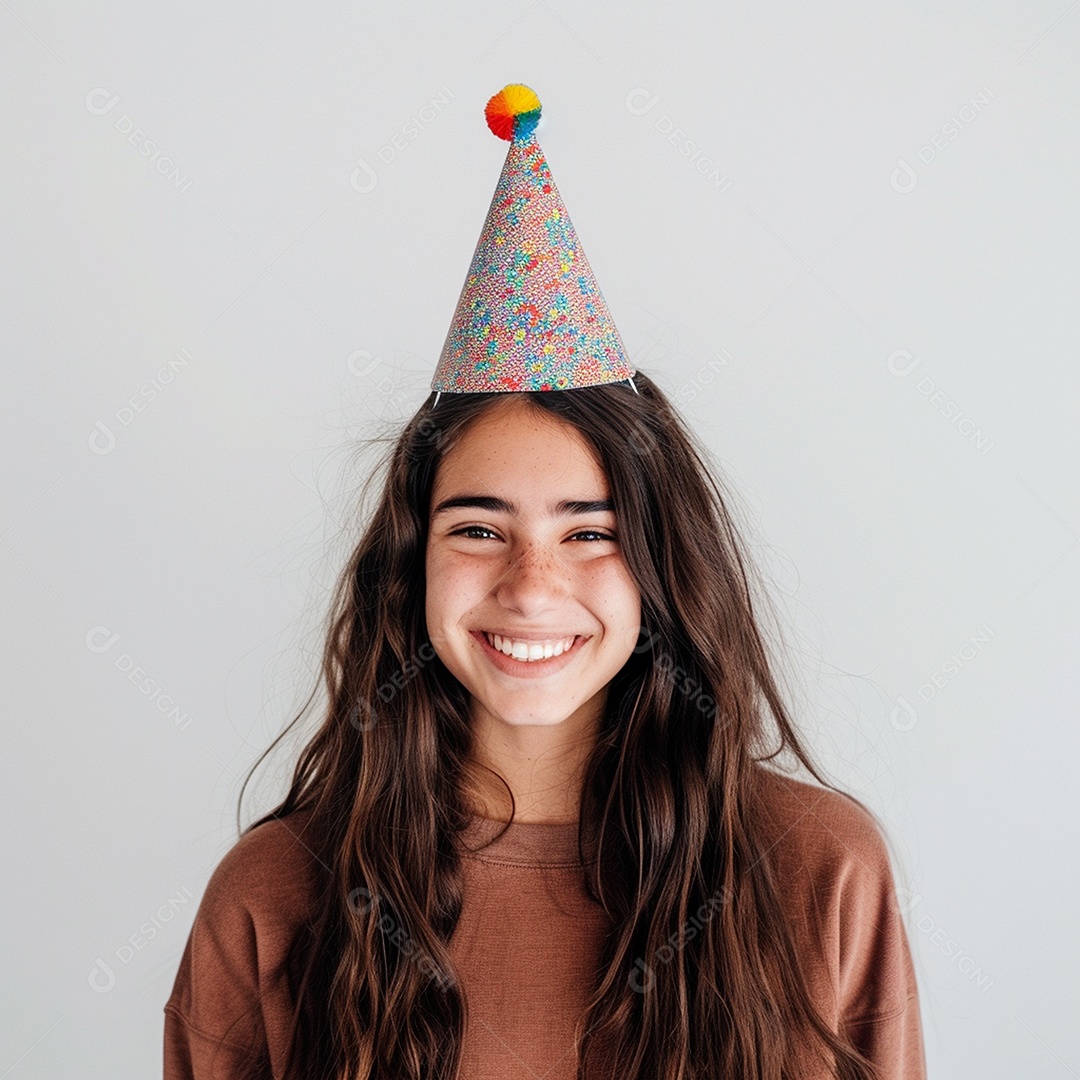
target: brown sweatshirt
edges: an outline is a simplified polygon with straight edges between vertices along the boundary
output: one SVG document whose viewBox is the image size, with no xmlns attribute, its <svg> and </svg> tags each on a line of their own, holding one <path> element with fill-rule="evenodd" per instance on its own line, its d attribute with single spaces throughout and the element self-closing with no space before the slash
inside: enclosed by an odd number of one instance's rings
<svg viewBox="0 0 1080 1080">
<path fill-rule="evenodd" d="M 586 897 L 577 856 L 577 824 L 512 822 L 503 835 L 479 851 L 463 853 L 464 897 L 461 917 L 448 947 L 468 1005 L 460 1080 L 505 1080 L 512 1077 L 575 1080 L 573 1035 L 609 924 L 603 910 Z M 925 1080 L 925 1062 L 914 972 L 884 840 L 871 818 L 843 795 L 769 771 L 765 780 L 771 807 L 763 844 L 778 874 L 780 899 L 797 935 L 815 1003 L 835 1031 L 843 1028 L 879 1069 L 881 1080 Z M 317 876 L 314 859 L 304 842 L 304 814 L 264 824 L 242 837 L 217 865 L 204 892 L 165 1011 L 164 1080 L 232 1080 L 280 1077 L 292 1007 L 283 960 L 298 927 L 310 917 Z M 504 825 L 475 817 L 461 840 L 478 849 Z M 806 1068 L 806 1080 L 826 1080 L 819 1066 Z M 269 1059 L 269 1069 L 251 1071 L 259 1058 Z"/>
</svg>

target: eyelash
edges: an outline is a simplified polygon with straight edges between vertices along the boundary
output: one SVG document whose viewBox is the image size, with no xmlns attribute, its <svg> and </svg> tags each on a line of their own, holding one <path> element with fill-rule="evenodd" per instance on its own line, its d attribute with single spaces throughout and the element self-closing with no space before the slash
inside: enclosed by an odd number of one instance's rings
<svg viewBox="0 0 1080 1080">
<path fill-rule="evenodd" d="M 603 532 L 602 530 L 590 529 L 584 529 L 574 534 L 574 536 L 587 535 L 593 535 L 598 536 L 601 540 L 612 541 L 617 541 L 617 536 Z M 488 532 L 494 534 L 495 531 L 482 526 L 467 526 L 452 532 L 448 535 L 455 536 L 462 535 L 469 532 L 476 531 Z M 469 539 L 477 539 L 474 536 Z"/>
</svg>

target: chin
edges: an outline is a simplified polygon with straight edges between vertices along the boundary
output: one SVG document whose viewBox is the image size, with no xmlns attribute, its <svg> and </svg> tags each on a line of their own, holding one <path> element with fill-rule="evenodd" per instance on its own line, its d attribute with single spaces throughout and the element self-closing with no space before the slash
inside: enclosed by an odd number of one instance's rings
<svg viewBox="0 0 1080 1080">
<path fill-rule="evenodd" d="M 488 714 L 500 722 L 512 726 L 554 726 L 568 720 L 574 711 L 574 707 L 524 702 L 511 703 L 488 699 L 474 695 L 473 701 Z"/>
</svg>

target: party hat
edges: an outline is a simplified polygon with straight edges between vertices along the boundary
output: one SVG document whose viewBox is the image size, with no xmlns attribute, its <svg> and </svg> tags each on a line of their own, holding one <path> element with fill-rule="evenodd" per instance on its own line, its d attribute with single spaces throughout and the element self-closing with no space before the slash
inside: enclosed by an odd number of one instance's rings
<svg viewBox="0 0 1080 1080">
<path fill-rule="evenodd" d="M 527 85 L 510 84 L 490 99 L 484 111 L 491 131 L 511 142 L 431 385 L 432 391 L 458 393 L 563 390 L 629 380 L 635 374 L 535 135 L 542 107 L 537 96 Z"/>
</svg>

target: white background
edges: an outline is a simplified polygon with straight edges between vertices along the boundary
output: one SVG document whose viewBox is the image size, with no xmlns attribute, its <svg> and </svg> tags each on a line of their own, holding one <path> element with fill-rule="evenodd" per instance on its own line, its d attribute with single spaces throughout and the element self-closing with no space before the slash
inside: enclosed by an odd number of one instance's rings
<svg viewBox="0 0 1080 1080">
<path fill-rule="evenodd" d="M 1080 12 L 1063 0 L 1030 3 L 598 4 L 282 5 L 46 5 L 6 0 L 0 8 L 3 457 L 0 566 L 4 589 L 3 934 L 0 1075 L 7 1080 L 138 1078 L 159 1074 L 162 1011 L 205 879 L 234 840 L 238 780 L 311 689 L 328 589 L 356 532 L 348 504 L 364 475 L 355 440 L 390 430 L 421 404 L 507 147 L 485 129 L 482 106 L 506 82 L 527 82 L 544 102 L 539 137 L 603 292 L 635 361 L 669 393 L 715 454 L 746 507 L 751 542 L 787 627 L 800 719 L 832 776 L 879 812 L 892 838 L 920 985 L 931 1077 L 1065 1080 L 1080 1075 L 1075 633 L 1080 567 L 1076 437 Z M 245 824 L 280 795 L 287 753 L 246 802 Z M 124 672 L 137 665 L 160 694 L 153 702 Z M 162 695 L 179 703 L 182 725 L 157 708 Z"/>
</svg>

